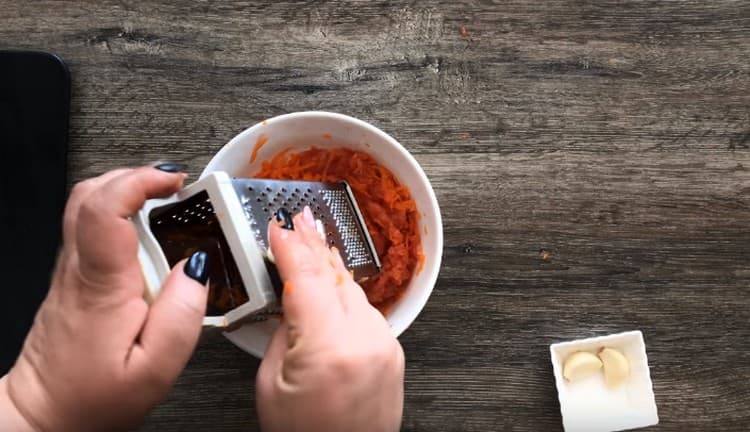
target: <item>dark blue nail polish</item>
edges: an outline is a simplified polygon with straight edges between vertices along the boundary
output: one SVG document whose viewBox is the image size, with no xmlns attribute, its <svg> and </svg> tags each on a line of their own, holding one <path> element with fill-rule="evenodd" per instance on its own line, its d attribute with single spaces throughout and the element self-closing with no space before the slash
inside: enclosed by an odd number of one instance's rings
<svg viewBox="0 0 750 432">
<path fill-rule="evenodd" d="M 184 271 L 187 276 L 203 285 L 205 285 L 208 279 L 209 274 L 208 261 L 208 253 L 201 251 L 197 251 L 191 255 L 184 267 Z"/>
<path fill-rule="evenodd" d="M 165 172 L 172 173 L 177 173 L 184 172 L 187 168 L 185 165 L 177 163 L 166 162 L 156 165 L 155 168 Z"/>
<path fill-rule="evenodd" d="M 280 223 L 282 223 L 281 227 L 288 230 L 294 230 L 294 227 L 292 217 L 286 209 L 282 207 L 283 208 L 279 208 L 276 214 L 276 220 Z"/>
</svg>

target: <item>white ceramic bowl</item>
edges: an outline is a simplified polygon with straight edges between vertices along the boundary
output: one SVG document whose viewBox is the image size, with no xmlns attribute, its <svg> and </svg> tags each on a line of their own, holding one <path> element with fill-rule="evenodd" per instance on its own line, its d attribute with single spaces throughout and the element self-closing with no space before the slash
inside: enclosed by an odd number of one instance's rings
<svg viewBox="0 0 750 432">
<path fill-rule="evenodd" d="M 202 176 L 215 171 L 224 171 L 235 177 L 249 177 L 259 170 L 263 160 L 269 159 L 283 149 L 291 147 L 293 151 L 300 151 L 312 147 L 346 147 L 367 152 L 377 161 L 391 170 L 401 183 L 408 187 L 421 215 L 420 231 L 425 259 L 423 270 L 414 276 L 403 296 L 390 310 L 387 317 L 395 336 L 400 335 L 416 318 L 423 308 L 436 282 L 440 267 L 443 247 L 443 236 L 440 210 L 433 190 L 424 172 L 414 158 L 393 138 L 377 128 L 363 121 L 340 114 L 314 111 L 293 113 L 272 118 L 250 127 L 235 137 L 214 156 L 204 170 Z M 275 319 L 255 324 L 248 324 L 230 333 L 225 333 L 226 337 L 242 349 L 258 357 L 262 357 L 272 333 L 278 325 Z M 261 137 L 268 137 L 253 162 L 249 162 L 253 150 Z"/>
</svg>

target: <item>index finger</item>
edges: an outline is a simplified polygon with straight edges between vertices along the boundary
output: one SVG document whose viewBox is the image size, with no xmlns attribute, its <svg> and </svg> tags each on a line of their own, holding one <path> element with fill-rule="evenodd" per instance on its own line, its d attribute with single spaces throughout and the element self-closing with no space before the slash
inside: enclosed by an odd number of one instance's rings
<svg viewBox="0 0 750 432">
<path fill-rule="evenodd" d="M 284 285 L 283 300 L 284 318 L 292 330 L 300 332 L 315 331 L 343 313 L 342 305 L 335 287 L 335 273 L 325 257 L 310 247 L 301 232 L 281 228 L 272 223 L 269 230 L 270 242 L 277 267 Z"/>
<path fill-rule="evenodd" d="M 122 174 L 108 181 L 91 192 L 80 205 L 75 233 L 76 237 L 76 246 L 81 262 L 81 269 L 90 271 L 92 277 L 99 273 L 104 275 L 122 270 L 135 261 L 137 252 L 137 236 L 132 223 L 127 219 L 141 209 L 147 199 L 168 196 L 180 189 L 186 174 L 165 172 L 152 167 L 142 167 Z"/>
</svg>

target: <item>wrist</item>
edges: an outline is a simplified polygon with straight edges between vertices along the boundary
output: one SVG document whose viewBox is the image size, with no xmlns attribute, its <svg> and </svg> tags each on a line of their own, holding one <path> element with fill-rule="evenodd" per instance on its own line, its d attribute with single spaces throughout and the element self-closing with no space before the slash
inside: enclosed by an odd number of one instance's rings
<svg viewBox="0 0 750 432">
<path fill-rule="evenodd" d="M 7 378 L 7 374 L 0 379 L 0 430 L 16 431 L 21 432 L 34 432 L 36 431 L 17 408 L 8 391 Z"/>
</svg>

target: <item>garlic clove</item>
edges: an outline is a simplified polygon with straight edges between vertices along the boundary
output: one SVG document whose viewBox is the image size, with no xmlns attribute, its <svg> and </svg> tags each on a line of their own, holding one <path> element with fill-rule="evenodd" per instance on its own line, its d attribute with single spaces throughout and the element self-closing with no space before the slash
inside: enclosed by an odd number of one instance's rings
<svg viewBox="0 0 750 432">
<path fill-rule="evenodd" d="M 628 378 L 630 371 L 629 363 L 626 357 L 619 351 L 612 348 L 605 347 L 599 352 L 598 357 L 600 358 L 603 365 L 605 382 L 609 388 L 616 388 L 622 385 Z"/>
<path fill-rule="evenodd" d="M 580 351 L 572 354 L 566 358 L 563 367 L 563 377 L 569 381 L 574 381 L 596 373 L 602 368 L 602 361 L 595 355 L 589 352 Z"/>
</svg>

